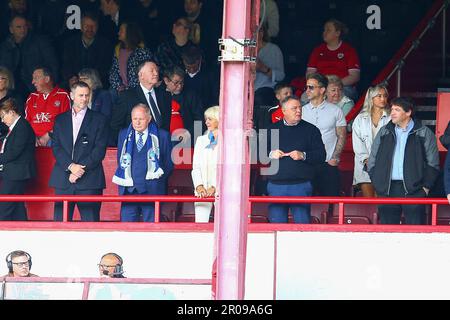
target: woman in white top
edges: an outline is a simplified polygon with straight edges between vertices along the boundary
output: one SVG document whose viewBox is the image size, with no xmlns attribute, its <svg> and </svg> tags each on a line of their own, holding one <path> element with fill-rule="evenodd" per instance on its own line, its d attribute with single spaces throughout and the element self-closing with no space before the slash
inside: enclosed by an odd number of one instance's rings
<svg viewBox="0 0 450 320">
<path fill-rule="evenodd" d="M 355 118 L 352 127 L 352 137 L 353 149 L 355 154 L 354 165 L 354 172 L 353 185 L 360 187 L 364 197 L 375 197 L 375 192 L 368 174 L 365 170 L 370 153 L 372 144 L 376 135 L 382 126 L 386 125 L 390 120 L 390 116 L 388 110 L 388 92 L 385 86 L 381 85 L 377 85 L 368 89 L 365 99 L 362 112 Z"/>
<path fill-rule="evenodd" d="M 208 129 L 207 133 L 197 138 L 194 149 L 192 169 L 192 178 L 195 190 L 195 195 L 200 198 L 210 197 L 216 195 L 216 175 L 218 151 L 218 147 L 217 143 L 218 139 L 219 109 L 218 105 L 207 109 L 204 113 L 205 119 L 205 123 Z M 209 222 L 209 218 L 213 203 L 211 202 L 195 202 L 195 222 Z"/>
</svg>

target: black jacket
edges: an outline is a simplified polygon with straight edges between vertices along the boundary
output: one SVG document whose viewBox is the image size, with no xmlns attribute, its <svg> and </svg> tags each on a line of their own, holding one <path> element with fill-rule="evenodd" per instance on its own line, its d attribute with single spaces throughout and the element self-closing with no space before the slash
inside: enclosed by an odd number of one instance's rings
<svg viewBox="0 0 450 320">
<path fill-rule="evenodd" d="M 429 128 L 415 121 L 414 126 L 410 132 L 406 143 L 404 159 L 403 172 L 404 186 L 408 194 L 412 194 L 425 187 L 431 190 L 439 174 L 439 156 L 437 146 L 436 138 Z M 385 196 L 389 194 L 394 153 L 396 142 L 395 125 L 390 121 L 387 125 L 381 128 L 373 143 L 368 164 L 368 171 L 373 185 L 378 195 Z"/>
<path fill-rule="evenodd" d="M 81 125 L 75 144 L 73 143 L 72 109 L 57 116 L 55 122 L 53 130 L 52 148 L 56 162 L 52 171 L 49 183 L 50 186 L 59 189 L 68 189 L 71 185 L 69 178 L 70 173 L 68 169 L 69 165 L 73 162 L 78 164 L 85 165 L 85 173 L 75 184 L 76 190 L 99 189 L 105 189 L 105 177 L 102 162 L 105 156 L 108 137 L 108 131 L 105 116 L 97 112 L 88 109 Z"/>
<path fill-rule="evenodd" d="M 117 104 L 113 106 L 111 125 L 111 134 L 116 142 L 117 140 L 119 131 L 123 128 L 127 128 L 131 122 L 131 111 L 134 106 L 140 103 L 142 103 L 148 106 L 147 100 L 140 85 L 135 88 L 131 88 L 120 93 Z M 161 113 L 161 119 L 162 123 L 158 126 L 170 132 L 171 106 L 171 101 L 172 99 L 170 93 L 166 91 L 164 87 L 154 87 L 158 107 Z"/>
<path fill-rule="evenodd" d="M 0 171 L 2 178 L 8 180 L 26 180 L 32 178 L 36 175 L 35 156 L 35 134 L 29 123 L 22 116 L 18 121 L 9 135 L 3 142 L 5 143 L 4 152 L 0 154 L 0 163 L 3 167 L 3 171 Z"/>
</svg>

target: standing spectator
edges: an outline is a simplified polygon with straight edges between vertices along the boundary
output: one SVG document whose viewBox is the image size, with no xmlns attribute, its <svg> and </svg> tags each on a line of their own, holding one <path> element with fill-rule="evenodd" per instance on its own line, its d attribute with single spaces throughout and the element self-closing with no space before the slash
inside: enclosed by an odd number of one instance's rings
<svg viewBox="0 0 450 320">
<path fill-rule="evenodd" d="M 326 101 L 325 96 L 326 89 L 328 85 L 328 81 L 326 77 L 317 73 L 307 75 L 307 89 L 306 93 L 310 102 L 303 107 L 303 119 L 319 128 L 326 151 L 326 157 L 325 162 L 315 165 L 315 172 L 314 187 L 320 196 L 339 196 L 340 186 L 340 174 L 338 168 L 341 153 L 344 147 L 346 139 L 346 121 L 342 111 L 339 107 Z"/>
<path fill-rule="evenodd" d="M 410 98 L 398 97 L 391 100 L 391 121 L 380 129 L 373 143 L 368 163 L 368 171 L 373 185 L 378 196 L 383 197 L 422 198 L 427 197 L 439 174 L 439 156 L 437 146 L 436 137 L 432 131 L 418 121 L 413 120 L 415 105 Z M 404 215 L 406 224 L 425 224 L 425 205 L 418 204 L 412 205 L 391 204 L 377 206 L 381 224 L 400 224 L 402 211 Z"/>
<path fill-rule="evenodd" d="M 186 18 L 182 17 L 183 18 L 178 18 L 172 27 L 172 37 L 162 43 L 158 46 L 157 55 L 158 62 L 161 67 L 163 73 L 167 69 L 177 66 L 181 68 L 184 68 L 182 57 L 182 52 L 187 48 L 194 45 L 189 39 L 189 35 L 192 25 L 190 21 Z"/>
<path fill-rule="evenodd" d="M 344 95 L 355 101 L 358 97 L 355 86 L 360 78 L 360 65 L 359 58 L 355 49 L 349 44 L 341 39 L 348 33 L 348 29 L 345 24 L 335 19 L 329 19 L 324 26 L 323 37 L 324 43 L 315 48 L 312 52 L 309 58 L 306 75 L 313 73 L 330 74 L 334 74 L 341 78 L 344 86 Z"/>
<path fill-rule="evenodd" d="M 10 98 L 14 98 L 16 102 L 19 114 L 24 116 L 24 100 L 16 93 L 15 88 L 15 83 L 13 74 L 6 67 L 0 66 L 0 104 Z"/>
<path fill-rule="evenodd" d="M 9 128 L 8 133 L 2 142 L 0 153 L 0 175 L 2 182 L 0 189 L 0 194 L 6 195 L 11 194 L 19 195 L 24 194 L 26 183 L 36 175 L 36 171 L 34 154 L 35 150 L 35 135 L 29 123 L 20 115 L 15 101 L 11 98 L 0 104 L 0 117 L 2 122 Z M 23 202 L 0 202 L 0 220 L 27 220 L 27 212 Z"/>
<path fill-rule="evenodd" d="M 143 104 L 138 104 L 131 110 L 131 116 L 132 122 L 128 128 L 124 129 L 119 133 L 117 159 L 118 161 L 118 167 L 112 181 L 119 185 L 119 195 L 163 195 L 167 194 L 167 181 L 173 169 L 173 164 L 171 160 L 171 146 L 169 133 L 165 130 L 159 128 L 152 119 L 151 112 L 147 105 Z M 121 208 L 121 221 L 126 222 L 139 222 L 141 213 L 144 222 L 154 222 L 155 218 L 154 213 L 154 203 L 146 202 L 137 203 L 133 202 L 123 202 Z"/>
<path fill-rule="evenodd" d="M 32 77 L 33 72 L 38 65 L 47 65 L 55 76 L 58 71 L 58 61 L 54 50 L 49 41 L 46 37 L 33 34 L 29 32 L 29 24 L 26 18 L 22 16 L 14 16 L 9 23 L 11 36 L 0 44 L 0 64 L 6 67 L 14 74 L 16 89 L 23 98 L 28 96 L 33 90 Z"/>
<path fill-rule="evenodd" d="M 216 10 L 224 6 L 213 2 L 210 6 L 206 5 L 214 0 L 184 0 L 184 8 L 186 16 L 192 24 L 191 38 L 193 43 L 201 47 L 205 53 L 205 59 L 208 64 L 217 64 L 218 53 L 218 41 L 222 28 L 222 15 Z"/>
<path fill-rule="evenodd" d="M 117 37 L 119 30 L 120 25 L 125 21 L 132 17 L 124 11 L 121 0 L 100 0 L 100 9 L 104 16 L 100 19 L 99 26 L 99 33 L 108 39 L 112 43 L 116 43 L 118 39 Z"/>
<path fill-rule="evenodd" d="M 258 55 L 256 61 L 256 76 L 254 84 L 255 93 L 254 98 L 254 113 L 256 128 L 259 129 L 264 127 L 264 121 L 266 117 L 267 111 L 276 101 L 274 94 L 274 88 L 277 83 L 283 80 L 285 76 L 284 69 L 283 55 L 279 47 L 275 44 L 271 43 L 267 31 L 267 24 L 264 24 L 259 31 L 258 40 Z"/>
<path fill-rule="evenodd" d="M 121 24 L 119 32 L 119 43 L 115 46 L 113 61 L 109 77 L 110 85 L 116 92 L 120 92 L 129 88 L 134 88 L 139 86 L 138 72 L 137 69 L 138 65 L 145 61 L 153 59 L 153 55 L 148 48 L 144 47 L 143 37 L 138 25 L 133 22 L 127 22 Z"/>
<path fill-rule="evenodd" d="M 195 137 L 194 136 L 194 121 L 198 120 L 202 121 L 202 110 L 203 106 L 200 97 L 193 91 L 184 89 L 184 81 L 185 75 L 184 70 L 175 66 L 165 71 L 163 79 L 166 89 L 172 96 L 170 130 L 170 134 L 180 135 L 181 140 Z M 180 129 L 186 129 L 189 134 L 180 132 Z"/>
<path fill-rule="evenodd" d="M 285 83 L 279 83 L 275 86 L 274 90 L 275 96 L 278 102 L 278 104 L 268 110 L 269 114 L 268 113 L 269 118 L 267 122 L 268 123 L 275 123 L 283 119 L 283 114 L 281 105 L 281 101 L 285 99 L 286 97 L 291 96 L 293 95 L 293 91 L 291 86 L 289 84 Z M 262 127 L 266 129 L 266 126 Z"/>
<path fill-rule="evenodd" d="M 314 167 L 324 162 L 326 153 L 319 129 L 306 121 L 302 120 L 302 108 L 299 98 L 292 96 L 286 98 L 282 101 L 283 121 L 277 122 L 270 127 L 268 147 L 270 148 L 274 141 L 274 136 L 279 136 L 278 149 L 270 150 L 269 156 L 272 162 L 278 162 L 278 169 L 275 174 L 268 176 L 269 181 L 267 188 L 269 196 L 312 196 L 312 181 L 314 177 Z M 270 204 L 269 209 L 269 219 L 271 223 L 288 223 L 288 211 L 290 207 L 295 223 L 310 223 L 310 204 L 279 204 Z"/>
<path fill-rule="evenodd" d="M 98 17 L 91 13 L 83 13 L 81 20 L 81 26 L 80 33 L 72 36 L 65 41 L 62 59 L 62 79 L 70 85 L 77 80 L 77 73 L 84 68 L 94 68 L 99 72 L 102 83 L 108 85 L 109 83 L 109 71 L 111 67 L 111 63 L 113 54 L 113 48 L 111 43 L 104 37 L 97 34 L 98 26 Z"/>
<path fill-rule="evenodd" d="M 30 273 L 32 265 L 32 259 L 30 254 L 24 251 L 20 250 L 16 250 L 9 253 L 6 257 L 6 261 L 8 270 L 8 274 L 3 277 L 38 277 L 37 275 Z"/>
<path fill-rule="evenodd" d="M 206 134 L 197 138 L 194 149 L 192 168 L 192 178 L 194 186 L 195 194 L 197 197 L 202 198 L 215 196 L 217 192 L 217 185 L 216 180 L 218 160 L 218 136 L 219 114 L 219 107 L 215 106 L 207 109 L 204 114 L 205 118 L 205 123 L 208 130 Z M 208 223 L 213 203 L 209 202 L 195 202 L 195 223 Z"/>
<path fill-rule="evenodd" d="M 104 90 L 102 84 L 98 71 L 94 69 L 89 68 L 85 68 L 80 70 L 78 74 L 79 81 L 86 82 L 84 83 L 88 84 L 91 90 L 88 104 L 88 108 L 94 111 L 102 113 L 106 118 L 108 125 L 111 119 L 112 113 L 112 101 L 110 92 L 108 90 Z"/>
<path fill-rule="evenodd" d="M 25 116 L 30 123 L 36 135 L 36 146 L 50 146 L 51 142 L 51 136 L 56 116 L 61 113 L 65 112 L 70 109 L 70 101 L 68 93 L 64 90 L 60 89 L 55 83 L 51 70 L 43 66 L 38 66 L 33 73 L 33 84 L 36 88 L 36 92 L 30 94 L 26 102 Z"/>
<path fill-rule="evenodd" d="M 159 81 L 159 71 L 155 62 L 151 61 L 145 61 L 138 66 L 137 70 L 139 79 L 139 83 L 138 87 L 128 89 L 119 95 L 118 103 L 114 106 L 111 124 L 113 135 L 117 140 L 117 135 L 120 129 L 128 127 L 131 122 L 131 111 L 135 105 L 142 103 L 147 105 L 150 109 L 153 120 L 158 127 L 163 129 L 169 132 L 171 117 L 171 95 L 162 86 L 156 87 Z"/>
<path fill-rule="evenodd" d="M 390 121 L 388 106 L 388 91 L 382 84 L 368 89 L 364 102 L 362 111 L 355 119 L 352 126 L 352 137 L 353 149 L 355 154 L 354 163 L 354 170 L 353 185 L 360 188 L 364 197 L 375 197 L 375 191 L 371 182 L 367 169 L 367 165 L 373 141 L 380 129 Z"/>
<path fill-rule="evenodd" d="M 345 117 L 353 107 L 355 102 L 343 94 L 343 85 L 342 81 L 338 76 L 334 75 L 327 75 L 328 83 L 326 94 L 327 98 L 327 101 L 336 105 L 342 110 Z"/>
<path fill-rule="evenodd" d="M 209 68 L 204 64 L 201 49 L 196 46 L 191 46 L 183 50 L 182 57 L 186 71 L 185 84 L 186 89 L 195 91 L 199 95 L 204 106 L 203 112 L 207 108 L 218 104 L 219 100 L 219 76 L 214 68 Z"/>
<path fill-rule="evenodd" d="M 56 161 L 51 174 L 49 185 L 55 188 L 55 195 L 101 195 L 105 185 L 105 177 L 102 164 L 106 151 L 108 136 L 106 120 L 102 114 L 87 109 L 90 93 L 89 86 L 83 82 L 76 82 L 71 88 L 72 109 L 56 117 L 54 128 L 53 153 Z M 69 221 L 72 221 L 75 203 L 79 210 L 82 221 L 99 221 L 99 215 L 101 203 L 97 202 L 70 202 L 69 207 Z M 54 221 L 62 221 L 62 202 L 55 203 Z"/>
<path fill-rule="evenodd" d="M 265 0 L 265 8 L 263 7 L 263 3 L 261 2 L 260 12 L 260 16 L 265 15 L 265 17 L 262 23 L 267 23 L 268 27 L 268 35 L 270 38 L 274 38 L 278 36 L 279 30 L 279 12 L 277 4 L 274 0 Z"/>
</svg>

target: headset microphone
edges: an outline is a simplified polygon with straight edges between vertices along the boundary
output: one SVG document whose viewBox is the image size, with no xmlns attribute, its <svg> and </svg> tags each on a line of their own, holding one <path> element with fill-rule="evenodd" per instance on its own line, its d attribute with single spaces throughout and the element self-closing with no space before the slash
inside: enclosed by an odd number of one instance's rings
<svg viewBox="0 0 450 320">
<path fill-rule="evenodd" d="M 102 271 L 103 275 L 108 276 L 109 276 L 109 271 L 108 270 L 104 270 Z"/>
</svg>

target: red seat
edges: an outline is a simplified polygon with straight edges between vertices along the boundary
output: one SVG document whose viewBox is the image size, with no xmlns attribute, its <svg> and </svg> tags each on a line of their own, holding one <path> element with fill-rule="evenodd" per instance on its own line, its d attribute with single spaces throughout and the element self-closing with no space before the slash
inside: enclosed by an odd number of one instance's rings
<svg viewBox="0 0 450 320">
<path fill-rule="evenodd" d="M 369 218 L 365 216 L 345 216 L 344 219 L 344 224 L 371 224 L 371 222 Z M 339 220 L 339 217 L 337 216 L 331 216 L 333 217 L 329 218 L 327 222 L 330 224 L 338 224 Z"/>
</svg>

